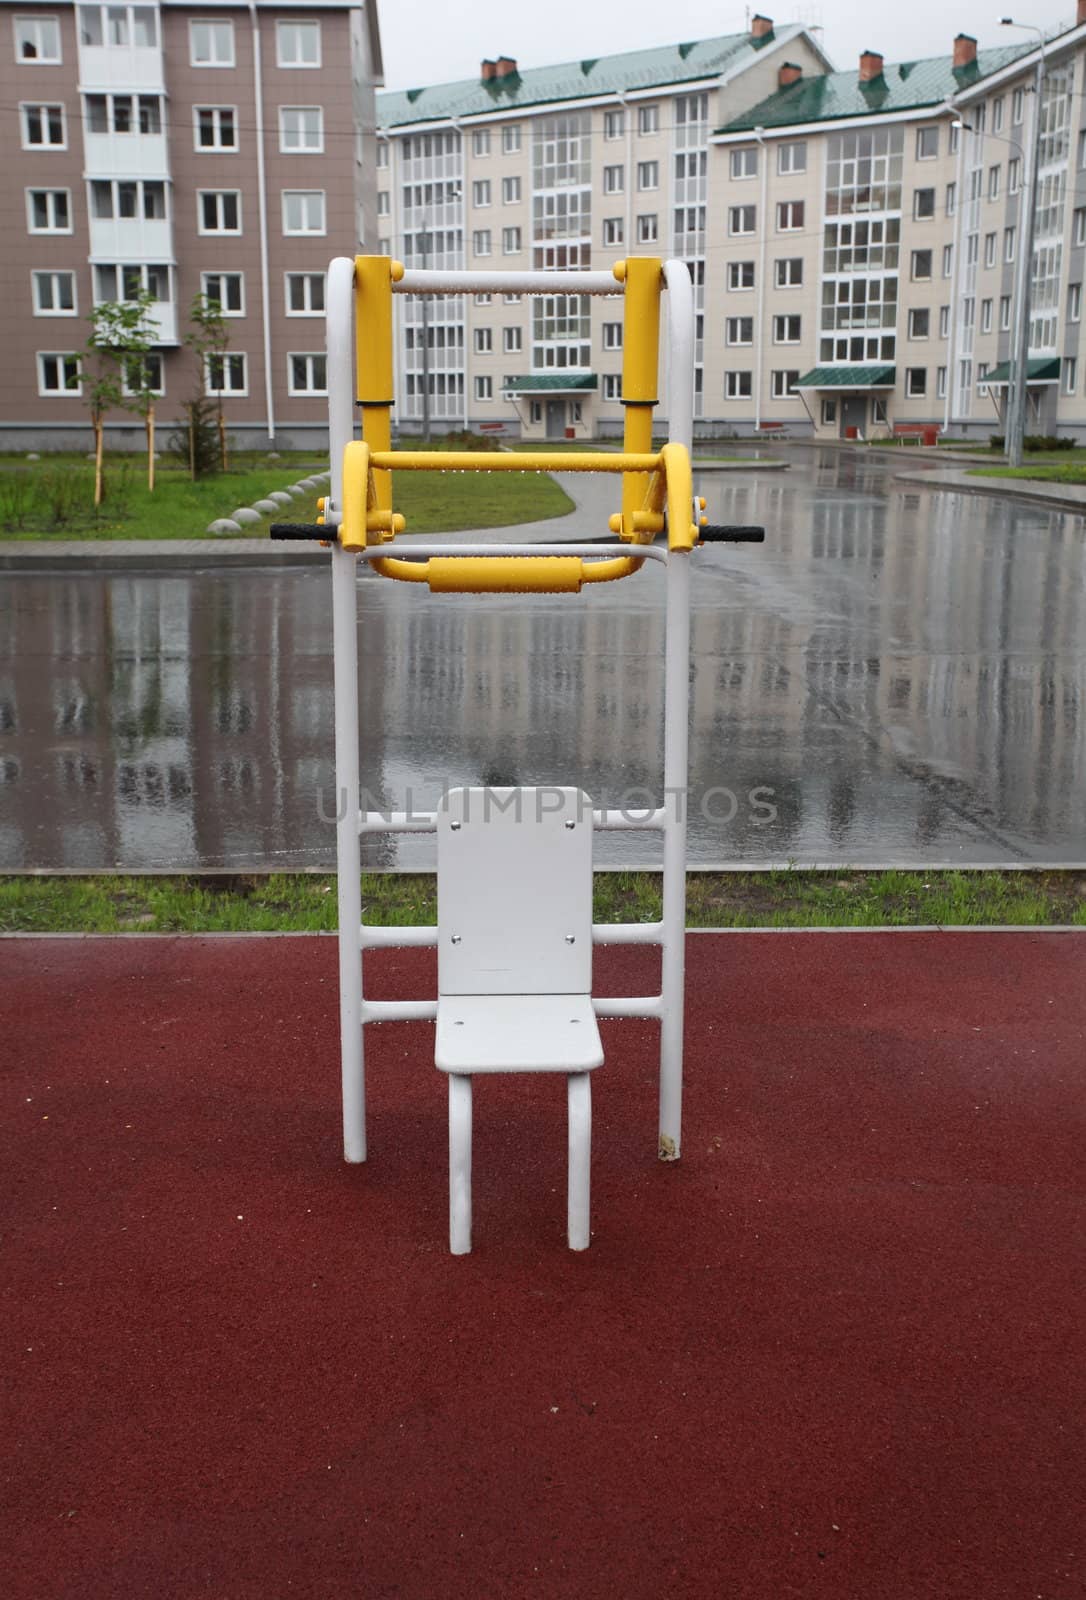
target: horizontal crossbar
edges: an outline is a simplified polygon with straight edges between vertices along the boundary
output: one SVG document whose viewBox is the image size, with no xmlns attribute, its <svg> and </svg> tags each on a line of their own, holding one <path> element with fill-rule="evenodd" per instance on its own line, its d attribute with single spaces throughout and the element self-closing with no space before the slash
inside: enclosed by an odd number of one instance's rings
<svg viewBox="0 0 1086 1600">
<path fill-rule="evenodd" d="M 470 452 L 397 450 L 370 452 L 369 463 L 371 469 L 455 472 L 600 472 L 618 474 L 625 472 L 651 472 L 661 468 L 662 460 L 659 454 L 626 454 L 618 452 L 566 452 L 548 451 L 496 452 L 480 451 Z"/>
</svg>

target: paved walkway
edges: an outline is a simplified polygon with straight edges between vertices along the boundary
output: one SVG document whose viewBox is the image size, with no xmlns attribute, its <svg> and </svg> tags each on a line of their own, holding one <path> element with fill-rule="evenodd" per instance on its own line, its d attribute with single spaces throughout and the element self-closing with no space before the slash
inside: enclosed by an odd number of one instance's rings
<svg viewBox="0 0 1086 1600">
<path fill-rule="evenodd" d="M 679 1164 L 656 1161 L 656 1025 L 605 1021 L 606 1064 L 594 1077 L 592 1248 L 576 1256 L 565 1247 L 565 1088 L 553 1078 L 492 1078 L 476 1088 L 475 1253 L 447 1254 L 447 1111 L 430 1025 L 386 1024 L 367 1032 L 370 1162 L 341 1162 L 335 940 L 316 937 L 25 939 L 4 944 L 0 1007 L 10 1110 L 3 1123 L 8 1465 L 1 1516 L 8 1600 L 320 1600 L 348 1594 L 416 1600 L 725 1600 L 1018 1600 L 1081 1595 L 1082 1506 L 1086 1493 L 1082 1145 L 1086 933 L 705 934 L 690 938 L 685 1147 Z M 433 993 L 432 952 L 376 952 L 366 960 L 377 994 Z M 643 992 L 655 975 L 650 951 L 604 949 L 596 965 L 602 992 Z"/>
</svg>

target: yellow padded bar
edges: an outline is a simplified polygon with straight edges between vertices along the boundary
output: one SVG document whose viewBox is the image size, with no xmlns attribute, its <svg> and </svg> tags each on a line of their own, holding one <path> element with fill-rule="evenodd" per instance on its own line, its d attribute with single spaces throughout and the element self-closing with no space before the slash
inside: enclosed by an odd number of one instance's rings
<svg viewBox="0 0 1086 1600">
<path fill-rule="evenodd" d="M 578 557 L 432 557 L 422 562 L 389 557 L 376 558 L 372 563 L 373 570 L 380 576 L 416 583 L 426 582 L 433 593 L 577 593 L 585 583 L 614 581 L 629 575 L 643 565 L 643 559 L 620 557 L 608 560 L 584 561 Z"/>
<path fill-rule="evenodd" d="M 660 466 L 661 458 L 658 453 L 578 452 L 531 451 L 519 452 L 453 452 L 399 450 L 386 452 L 373 451 L 372 467 L 393 470 L 409 470 L 499 472 L 601 472 L 616 474 L 627 472 L 653 472 Z"/>
</svg>

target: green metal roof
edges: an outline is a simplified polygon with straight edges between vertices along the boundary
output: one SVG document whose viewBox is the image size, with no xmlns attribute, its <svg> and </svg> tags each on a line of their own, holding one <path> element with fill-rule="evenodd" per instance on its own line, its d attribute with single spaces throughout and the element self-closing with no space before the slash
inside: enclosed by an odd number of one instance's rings
<svg viewBox="0 0 1086 1600">
<path fill-rule="evenodd" d="M 598 376 L 594 373 L 568 371 L 561 373 L 557 372 L 539 373 L 503 378 L 502 389 L 504 394 L 521 394 L 592 391 L 598 387 Z"/>
<path fill-rule="evenodd" d="M 1036 48 L 1033 40 L 978 52 L 975 62 L 956 70 L 949 55 L 894 65 L 885 65 L 882 75 L 870 82 L 861 82 L 856 68 L 802 79 L 772 95 L 715 131 L 722 133 L 746 132 L 756 128 L 770 130 L 789 126 L 936 106 Z"/>
<path fill-rule="evenodd" d="M 801 25 L 791 23 L 755 40 L 746 32 L 693 42 L 536 68 L 528 68 L 499 79 L 472 79 L 377 95 L 377 127 L 384 129 L 424 122 L 483 116 L 487 114 L 623 92 L 631 92 L 698 81 L 743 68 L 769 46 L 803 33 Z"/>
<path fill-rule="evenodd" d="M 867 366 L 817 367 L 797 379 L 795 387 L 799 389 L 816 389 L 839 388 L 856 389 L 893 388 L 895 383 L 895 367 L 891 365 Z"/>
<path fill-rule="evenodd" d="M 1027 383 L 1033 382 L 1040 383 L 1058 382 L 1060 374 L 1060 358 L 1034 358 L 1027 361 Z M 991 385 L 1009 385 L 1013 362 L 1007 361 L 1000 364 L 990 371 L 977 379 L 978 384 Z"/>
</svg>

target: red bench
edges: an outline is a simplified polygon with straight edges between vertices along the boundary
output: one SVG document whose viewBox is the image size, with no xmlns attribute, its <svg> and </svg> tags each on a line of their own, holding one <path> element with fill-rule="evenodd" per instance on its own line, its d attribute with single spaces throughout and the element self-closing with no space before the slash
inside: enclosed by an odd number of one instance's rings
<svg viewBox="0 0 1086 1600">
<path fill-rule="evenodd" d="M 922 444 L 928 447 L 936 446 L 938 442 L 939 429 L 936 425 L 919 423 L 895 422 L 893 426 L 893 436 L 895 441 L 903 444 L 911 440 L 918 445 Z"/>
</svg>

